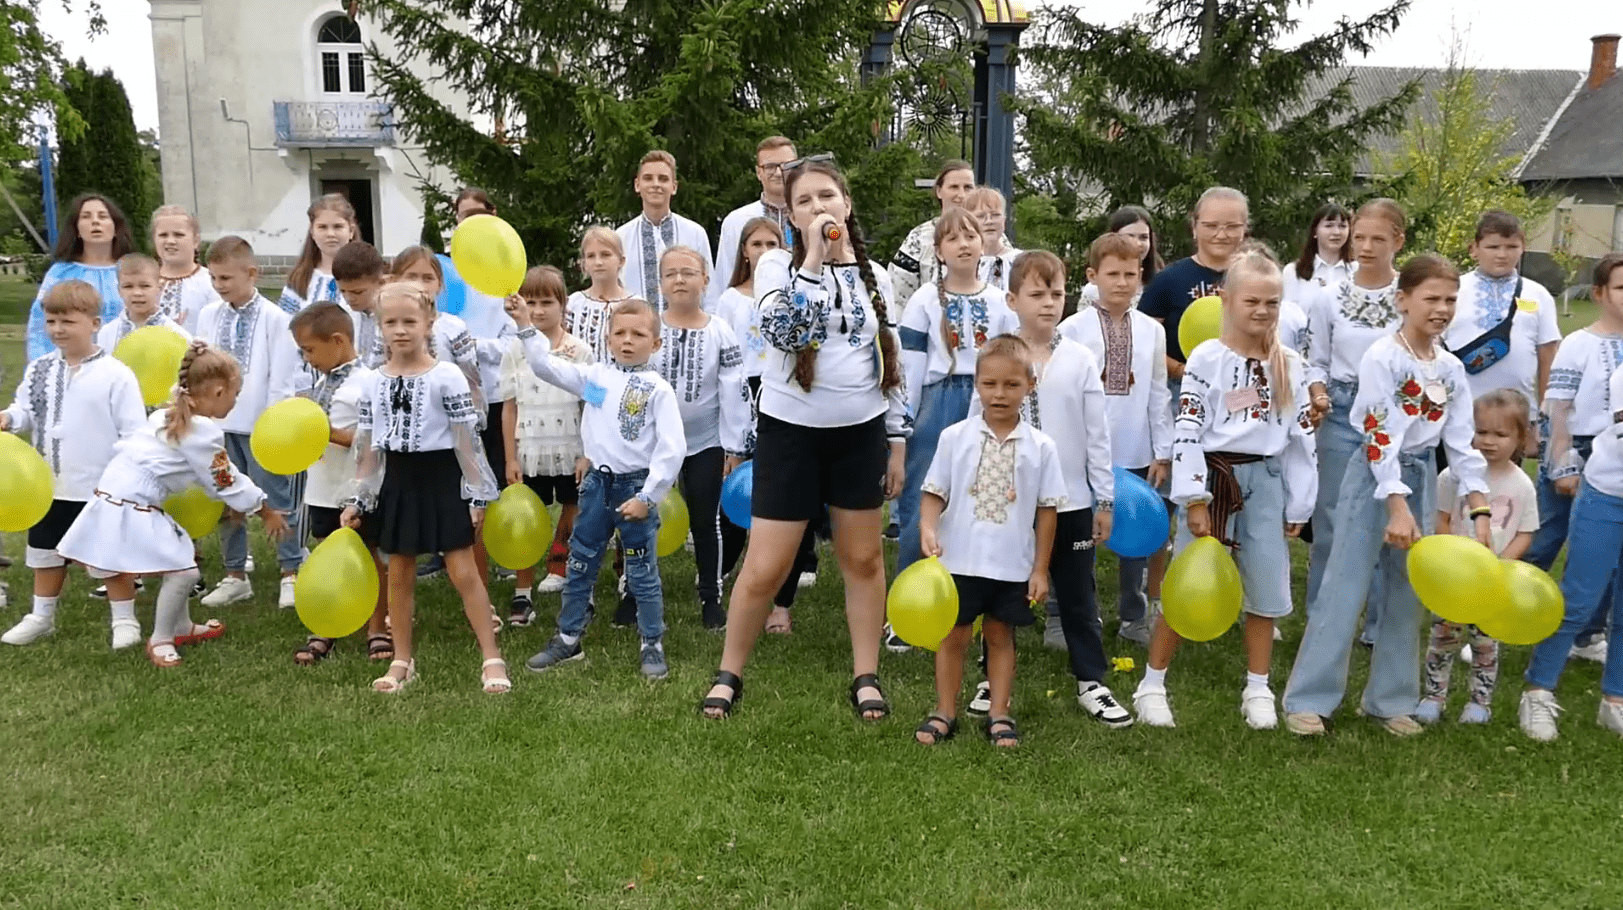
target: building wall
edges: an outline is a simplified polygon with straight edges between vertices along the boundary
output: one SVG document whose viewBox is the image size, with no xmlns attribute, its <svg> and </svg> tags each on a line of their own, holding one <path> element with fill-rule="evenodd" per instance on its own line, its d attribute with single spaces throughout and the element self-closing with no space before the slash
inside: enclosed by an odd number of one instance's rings
<svg viewBox="0 0 1623 910">
<path fill-rule="evenodd" d="M 1605 180 L 1596 179 L 1570 182 L 1544 191 L 1563 194 L 1554 212 L 1529 232 L 1529 250 L 1544 252 L 1560 249 L 1586 259 L 1597 259 L 1609 252 L 1623 249 L 1623 184 Z"/>
</svg>

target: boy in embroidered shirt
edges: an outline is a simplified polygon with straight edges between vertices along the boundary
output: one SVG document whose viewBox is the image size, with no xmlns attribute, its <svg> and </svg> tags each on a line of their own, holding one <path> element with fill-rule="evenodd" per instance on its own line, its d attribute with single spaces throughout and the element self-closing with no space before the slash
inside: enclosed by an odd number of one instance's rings
<svg viewBox="0 0 1623 910">
<path fill-rule="evenodd" d="M 664 302 L 660 291 L 659 262 L 666 248 L 677 245 L 687 246 L 699 251 L 706 264 L 707 273 L 714 271 L 708 235 L 700 225 L 671 211 L 671 203 L 678 189 L 675 158 L 665 150 L 656 150 L 646 153 L 640 163 L 632 186 L 642 201 L 642 213 L 617 229 L 627 261 L 621 275 L 621 283 L 631 296 L 645 300 L 660 314 L 664 311 Z M 714 299 L 706 300 L 706 308 L 713 308 Z"/>
<path fill-rule="evenodd" d="M 45 517 L 28 532 L 26 564 L 34 570 L 33 610 L 0 638 L 5 644 L 26 645 L 53 633 L 56 606 L 66 578 L 66 562 L 57 550 L 59 542 L 92 496 L 119 439 L 143 428 L 146 417 L 138 382 L 130 369 L 94 344 L 103 302 L 95 289 L 85 282 L 70 280 L 53 285 L 42 301 L 44 328 L 55 349 L 27 365 L 11 407 L 0 413 L 0 431 L 31 432 L 34 446 L 53 470 L 54 500 Z M 108 597 L 112 612 L 112 645 L 116 650 L 138 643 L 142 633 L 134 611 L 134 581 L 128 577 L 109 581 Z"/>
<path fill-rule="evenodd" d="M 97 346 L 107 353 L 113 353 L 119 342 L 137 329 L 149 326 L 163 326 L 172 330 L 190 342 L 191 336 L 182 326 L 160 311 L 161 284 L 159 263 L 143 254 L 131 253 L 121 257 L 118 263 L 119 287 L 124 309 L 121 316 L 100 327 L 96 337 Z"/>
<path fill-rule="evenodd" d="M 982 617 L 992 701 L 985 734 L 995 746 L 1017 746 L 1019 732 L 1008 712 L 1015 667 L 1014 627 L 1033 623 L 1031 605 L 1047 602 L 1049 554 L 1055 538 L 1056 510 L 1066 499 L 1058 449 L 1053 440 L 1021 419 L 1021 410 L 1035 382 L 1028 346 L 1014 336 L 1000 336 L 985 343 L 977 356 L 976 389 L 984 412 L 944 430 L 922 487 L 920 545 L 924 555 L 941 558 L 957 585 L 960 604 L 956 626 L 939 645 L 936 657 L 937 706 L 915 733 L 918 742 L 933 746 L 954 735 L 964 659 L 977 617 Z"/>
<path fill-rule="evenodd" d="M 659 524 L 657 508 L 674 483 L 687 451 L 682 418 L 673 389 L 648 363 L 660 346 L 661 320 L 648 303 L 634 300 L 618 305 L 611 316 L 609 344 L 614 363 L 580 366 L 550 354 L 548 340 L 529 324 L 527 311 L 514 312 L 529 363 L 539 378 L 580 397 L 587 403 L 582 418 L 582 445 L 592 467 L 581 483 L 579 511 L 571 538 L 568 572 L 556 635 L 544 650 L 529 658 L 528 668 L 538 673 L 583 656 L 579 640 L 589 619 L 592 589 L 611 537 L 617 529 L 625 549 L 627 583 L 637 602 L 637 624 L 642 637 L 641 672 L 649 679 L 663 679 L 669 670 L 663 648 L 663 600 L 655 545 Z"/>
<path fill-rule="evenodd" d="M 377 374 L 362 365 L 353 346 L 351 315 L 337 302 L 322 302 L 303 309 L 291 319 L 291 331 L 306 364 L 316 376 L 313 385 L 299 392 L 321 406 L 329 421 L 329 446 L 319 461 L 308 469 L 304 496 L 309 534 L 319 543 L 339 529 L 342 508 L 357 469 L 357 457 L 352 447 L 359 418 L 359 408 Z M 380 586 L 376 609 L 367 624 L 369 659 L 392 660 L 393 644 L 385 624 L 388 603 L 386 586 Z M 294 655 L 296 665 L 311 666 L 329 656 L 335 644 L 333 639 L 312 635 Z M 363 522 L 360 530 L 369 547 L 374 544 L 373 529 Z M 385 576 L 385 569 L 374 548 L 373 557 L 381 578 Z"/>
<path fill-rule="evenodd" d="M 1553 297 L 1541 284 L 1521 274 L 1518 268 L 1527 244 L 1520 219 L 1506 212 L 1495 210 L 1484 213 L 1479 219 L 1469 253 L 1479 266 L 1462 277 L 1457 311 L 1444 337 L 1445 346 L 1460 358 L 1470 376 L 1472 394 L 1481 395 L 1500 388 L 1515 390 L 1528 400 L 1530 409 L 1537 410 L 1548 386 L 1550 371 L 1561 337 Z"/>
<path fill-rule="evenodd" d="M 271 509 L 287 514 L 292 532 L 277 542 L 281 576 L 278 604 L 284 609 L 294 607 L 294 578 L 304 558 L 304 530 L 299 507 L 304 475 L 288 476 L 272 474 L 261 467 L 251 451 L 250 436 L 258 417 L 273 403 L 293 397 L 302 367 L 289 325 L 290 315 L 259 294 L 256 285 L 259 273 L 252 247 L 239 237 L 227 236 L 213 242 L 207 264 L 220 300 L 208 305 L 198 317 L 198 337 L 231 355 L 240 364 L 242 387 L 235 406 L 221 424 L 225 432 L 225 447 L 232 462 L 264 492 Z M 252 587 L 247 578 L 248 544 L 245 524 L 240 519 L 226 521 L 221 530 L 222 561 L 228 575 L 201 601 L 205 607 L 220 607 L 252 598 Z"/>
<path fill-rule="evenodd" d="M 350 316 L 353 328 L 351 340 L 363 367 L 376 370 L 382 360 L 383 346 L 378 330 L 375 309 L 378 292 L 387 281 L 389 264 L 371 243 L 355 241 L 342 246 L 333 258 L 333 274 L 339 293 L 337 302 Z"/>
</svg>

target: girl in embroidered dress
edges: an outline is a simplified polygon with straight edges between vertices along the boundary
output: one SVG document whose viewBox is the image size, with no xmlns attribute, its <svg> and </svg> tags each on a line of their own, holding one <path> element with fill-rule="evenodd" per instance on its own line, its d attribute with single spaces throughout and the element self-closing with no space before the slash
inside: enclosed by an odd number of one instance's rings
<svg viewBox="0 0 1623 910">
<path fill-rule="evenodd" d="M 65 280 L 84 281 L 96 290 L 101 300 L 100 321 L 105 324 L 115 320 L 123 308 L 118 289 L 117 260 L 136 249 L 127 218 L 112 200 L 98 194 L 87 194 L 75 198 L 71 203 L 56 245 L 52 251 L 52 263 L 40 284 L 29 312 L 26 331 L 27 360 L 31 362 L 54 349 L 45 329 L 43 300 L 53 286 Z"/>
<path fill-rule="evenodd" d="M 96 494 L 61 541 L 58 552 L 87 566 L 95 576 L 128 582 L 133 575 L 163 575 L 163 583 L 157 598 L 153 631 L 146 648 L 149 661 L 163 669 L 181 664 L 176 640 L 215 638 L 225 629 L 216 619 L 195 627 L 188 616 L 188 600 L 199 577 L 193 539 L 161 509 L 165 499 L 195 485 L 236 512 L 258 514 L 273 540 L 289 532 L 283 514 L 267 507 L 265 494 L 243 473 L 236 470 L 224 449 L 224 432 L 216 422 L 232 411 L 242 382 L 238 366 L 231 357 L 199 340 L 193 341 L 181 363 L 172 403 L 152 414 L 142 430 L 121 439 L 97 486 Z"/>
<path fill-rule="evenodd" d="M 572 294 L 566 303 L 565 330 L 586 344 L 596 362 L 608 363 L 612 360 L 608 348 L 608 331 L 609 317 L 614 306 L 634 296 L 620 281 L 626 260 L 623 244 L 617 232 L 605 225 L 593 225 L 584 232 L 581 247 L 580 268 L 590 283 L 586 289 Z"/>
<path fill-rule="evenodd" d="M 339 300 L 339 292 L 332 271 L 333 256 L 346 244 L 361 238 L 354 208 L 346 198 L 339 194 L 327 194 L 314 201 L 307 211 L 309 228 L 301 253 L 290 271 L 278 302 L 279 306 L 290 315 L 314 303 Z"/>
<path fill-rule="evenodd" d="M 480 381 L 479 362 L 488 357 L 498 363 L 508 347 L 498 340 L 475 340 L 461 318 L 447 313 L 438 313 L 434 321 L 428 350 L 439 359 L 452 364 L 461 370 L 470 385 L 470 390 L 482 429 L 488 415 Z M 391 280 L 416 284 L 422 287 L 431 299 L 437 299 L 444 287 L 444 274 L 436 255 L 426 247 L 414 244 L 396 255 L 391 264 Z M 386 347 L 387 356 L 392 356 L 393 349 Z"/>
<path fill-rule="evenodd" d="M 934 255 L 945 264 L 940 281 L 922 286 L 903 309 L 899 330 L 908 401 L 917 402 L 915 427 L 908 446 L 907 478 L 897 509 L 901 532 L 896 570 L 900 572 L 919 558 L 919 490 L 934 454 L 935 441 L 946 427 L 967 417 L 973 392 L 977 351 L 987 340 L 1015 327 L 1016 322 L 1007 307 L 1007 292 L 981 279 L 979 272 L 984 247 L 980 225 L 966 210 L 950 206 L 936 222 Z"/>
<path fill-rule="evenodd" d="M 1248 669 L 1239 708 L 1252 729 L 1273 729 L 1278 720 L 1269 677 L 1275 622 L 1291 611 L 1289 537 L 1295 537 L 1312 513 L 1318 479 L 1302 357 L 1279 341 L 1276 329 L 1283 283 L 1277 263 L 1256 250 L 1231 260 L 1222 292 L 1222 335 L 1196 346 L 1186 361 L 1173 442 L 1172 497 L 1183 517 L 1174 548 L 1180 551 L 1198 537 L 1212 536 L 1233 549 L 1246 593 L 1244 627 Z M 1175 726 L 1165 686 L 1165 675 L 1180 640 L 1163 616 L 1156 617 L 1145 675 L 1133 697 L 1140 722 L 1157 727 Z"/>
<path fill-rule="evenodd" d="M 1353 218 L 1351 213 L 1341 205 L 1331 202 L 1320 207 L 1313 216 L 1299 258 L 1285 269 L 1284 299 L 1305 307 L 1318 296 L 1321 289 L 1338 286 L 1354 266 L 1350 234 Z"/>
<path fill-rule="evenodd" d="M 879 720 L 890 712 L 876 673 L 885 599 L 881 506 L 900 492 L 910 426 L 898 356 L 899 344 L 886 315 L 893 304 L 888 277 L 869 262 L 844 176 L 828 161 L 805 159 L 785 165 L 786 197 L 791 207 L 792 250 L 769 250 L 757 263 L 756 293 L 761 299 L 762 334 L 773 349 L 763 376 L 759 407 L 749 547 L 733 590 L 721 668 L 701 707 L 708 718 L 728 717 L 742 693 L 742 673 L 777 592 L 791 573 L 808 524 L 829 508 L 835 552 L 843 574 L 855 677 L 849 689 L 854 710 L 864 720 Z"/>
<path fill-rule="evenodd" d="M 1377 198 L 1361 206 L 1352 222 L 1350 243 L 1356 266 L 1342 281 L 1327 284 L 1308 303 L 1309 348 L 1308 369 L 1310 403 L 1319 423 L 1319 481 L 1306 598 L 1309 607 L 1316 602 L 1335 538 L 1340 487 L 1351 460 L 1361 445 L 1362 429 L 1351 420 L 1352 406 L 1359 391 L 1360 360 L 1377 339 L 1391 335 L 1401 321 L 1396 305 L 1397 275 L 1393 259 L 1403 246 L 1407 218 L 1401 207 L 1391 199 Z M 1378 627 L 1379 587 L 1367 613 L 1363 640 L 1372 643 Z"/>
<path fill-rule="evenodd" d="M 1384 599 L 1361 708 L 1397 736 L 1410 736 L 1423 730 L 1413 716 L 1421 693 L 1416 646 L 1423 612 L 1408 579 L 1404 552 L 1431 528 L 1435 513 L 1436 474 L 1433 460 L 1440 439 L 1445 446 L 1459 492 L 1467 496 L 1474 537 L 1485 546 L 1492 546 L 1485 459 L 1471 445 L 1474 433 L 1469 381 L 1461 362 L 1442 347 L 1441 338 L 1453 315 L 1459 284 L 1458 271 L 1442 257 L 1424 253 L 1407 263 L 1398 276 L 1396 305 L 1402 316 L 1399 330 L 1377 338 L 1360 361 L 1358 391 L 1350 416 L 1362 433 L 1361 456 L 1350 460 L 1336 507 L 1337 535 L 1325 571 L 1334 582 L 1325 584 L 1308 609 L 1307 625 L 1285 695 L 1288 728 L 1301 736 L 1324 733 L 1324 720 L 1339 707 L 1346 689 L 1349 661 L 1358 618 L 1376 574 L 1385 575 Z"/>
<path fill-rule="evenodd" d="M 387 556 L 388 600 L 395 656 L 386 675 L 373 682 L 376 692 L 400 692 L 416 678 L 413 644 L 414 591 L 417 554 L 444 552 L 447 572 L 457 591 L 484 658 L 481 671 L 485 693 L 504 693 L 512 687 L 497 647 L 488 592 L 472 554 L 476 528 L 482 523 L 485 504 L 499 494 L 476 437 L 477 417 L 467 376 L 455 366 L 436 360 L 428 346 L 436 316 L 433 296 L 415 283 L 395 282 L 380 291 L 376 312 L 390 354 L 360 404 L 353 448 L 358 458 L 356 492 L 341 516 L 342 524 L 359 529 L 363 520 L 375 530 L 379 551 Z"/>
<path fill-rule="evenodd" d="M 194 335 L 198 317 L 205 306 L 217 299 L 209 273 L 199 262 L 197 255 L 200 245 L 200 228 L 196 219 L 183 205 L 164 205 L 153 212 L 151 219 L 152 243 L 160 261 L 159 280 L 159 311 Z"/>
<path fill-rule="evenodd" d="M 114 320 L 101 326 L 97 334 L 97 345 L 111 355 L 122 340 L 137 329 L 152 326 L 162 326 L 170 329 L 190 343 L 192 336 L 182 326 L 162 311 L 160 301 L 160 263 L 143 254 L 132 253 L 120 258 L 118 265 L 120 295 L 123 302 L 123 312 Z"/>
<path fill-rule="evenodd" d="M 740 345 L 728 323 L 703 311 L 703 297 L 708 281 L 706 258 L 694 250 L 678 245 L 667 248 L 661 258 L 661 291 L 666 304 L 662 329 L 662 342 L 651 363 L 673 388 L 683 418 L 686 451 L 679 480 L 690 515 L 703 624 L 710 630 L 726 625 L 726 613 L 720 603 L 723 568 L 723 542 L 719 517 L 722 481 L 754 448 L 754 422 Z"/>
<path fill-rule="evenodd" d="M 981 280 L 1006 291 L 1009 287 L 1010 272 L 1013 261 L 1022 251 L 1009 244 L 1005 235 L 1007 202 L 1000 190 L 989 186 L 979 186 L 965 196 L 963 207 L 975 218 L 980 227 L 983 243 L 983 254 L 981 259 L 979 276 Z"/>
</svg>

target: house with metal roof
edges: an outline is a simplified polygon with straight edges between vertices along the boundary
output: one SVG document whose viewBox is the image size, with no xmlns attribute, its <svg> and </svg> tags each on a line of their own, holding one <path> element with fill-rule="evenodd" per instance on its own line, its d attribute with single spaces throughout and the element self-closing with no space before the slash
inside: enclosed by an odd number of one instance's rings
<svg viewBox="0 0 1623 910">
<path fill-rule="evenodd" d="M 1531 189 L 1561 196 L 1554 219 L 1528 240 L 1532 249 L 1562 249 L 1584 258 L 1597 258 L 1611 251 L 1623 249 L 1623 77 L 1619 77 L 1617 63 L 1620 35 L 1608 34 L 1593 37 L 1590 69 L 1532 147 L 1519 169 L 1518 178 Z"/>
</svg>

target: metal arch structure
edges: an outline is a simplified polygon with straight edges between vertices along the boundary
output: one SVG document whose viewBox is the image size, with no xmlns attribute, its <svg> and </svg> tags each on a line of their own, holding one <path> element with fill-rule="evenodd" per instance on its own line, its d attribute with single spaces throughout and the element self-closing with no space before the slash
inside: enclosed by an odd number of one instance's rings
<svg viewBox="0 0 1623 910">
<path fill-rule="evenodd" d="M 1029 24 L 1029 16 L 1020 0 L 889 0 L 887 20 L 874 34 L 861 66 L 864 77 L 880 76 L 889 70 L 899 53 L 903 61 L 916 66 L 920 55 L 970 52 L 973 58 L 974 137 L 972 158 L 978 182 L 998 188 L 1010 200 L 1013 196 L 1014 133 L 1013 115 L 1003 105 L 1002 97 L 1016 91 L 1016 63 L 1014 58 L 1020 35 Z"/>
</svg>

